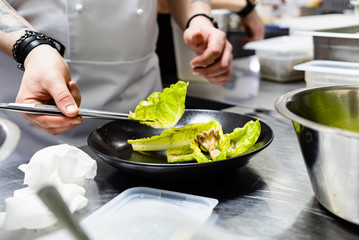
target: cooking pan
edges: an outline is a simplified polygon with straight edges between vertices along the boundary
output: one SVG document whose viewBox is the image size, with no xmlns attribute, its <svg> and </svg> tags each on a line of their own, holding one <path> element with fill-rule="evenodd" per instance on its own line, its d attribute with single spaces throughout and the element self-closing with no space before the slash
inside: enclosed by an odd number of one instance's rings
<svg viewBox="0 0 359 240">
<path fill-rule="evenodd" d="M 160 134 L 164 130 L 152 128 L 134 121 L 122 120 L 117 120 L 108 123 L 94 130 L 88 137 L 88 144 L 91 150 L 105 162 L 121 171 L 134 175 L 147 178 L 172 178 L 189 179 L 224 174 L 237 169 L 247 164 L 251 158 L 264 149 L 272 142 L 274 136 L 271 128 L 265 123 L 261 121 L 261 133 L 255 145 L 245 153 L 239 156 L 219 161 L 203 163 L 192 162 L 182 163 L 167 163 L 165 151 L 149 152 L 145 154 L 133 151 L 131 145 L 127 143 L 127 139 L 136 139 Z M 217 120 L 222 126 L 224 133 L 232 132 L 234 128 L 241 127 L 247 122 L 251 120 L 258 120 L 252 117 L 235 113 L 217 111 L 213 110 L 186 110 L 184 114 L 175 127 L 179 127 L 200 122 L 206 122 L 210 120 Z"/>
</svg>

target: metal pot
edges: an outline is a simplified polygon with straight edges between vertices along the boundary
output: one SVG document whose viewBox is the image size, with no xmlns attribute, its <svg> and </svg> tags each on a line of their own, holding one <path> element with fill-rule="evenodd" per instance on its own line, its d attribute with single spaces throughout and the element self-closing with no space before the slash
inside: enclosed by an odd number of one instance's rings
<svg viewBox="0 0 359 240">
<path fill-rule="evenodd" d="M 16 124 L 6 119 L 0 118 L 0 163 L 8 157 L 10 156 L 17 146 L 20 139 L 20 130 Z"/>
<path fill-rule="evenodd" d="M 316 199 L 327 209 L 339 217 L 355 224 L 359 224 L 359 107 L 359 85 L 343 86 L 337 86 L 310 88 L 301 89 L 290 92 L 280 97 L 275 103 L 276 110 L 285 117 L 292 120 L 315 195 Z"/>
</svg>

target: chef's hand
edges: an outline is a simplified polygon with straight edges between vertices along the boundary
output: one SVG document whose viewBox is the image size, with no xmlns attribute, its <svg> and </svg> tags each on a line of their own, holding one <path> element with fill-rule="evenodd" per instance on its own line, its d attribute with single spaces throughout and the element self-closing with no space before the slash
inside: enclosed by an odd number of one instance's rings
<svg viewBox="0 0 359 240">
<path fill-rule="evenodd" d="M 227 41 L 225 32 L 215 28 L 211 22 L 207 18 L 200 16 L 193 18 L 189 26 L 184 33 L 184 40 L 189 49 L 193 50 L 198 56 L 192 59 L 190 63 L 194 75 L 199 75 L 204 77 L 214 84 L 224 84 L 228 82 L 230 78 L 232 70 L 232 61 L 233 57 L 232 52 L 232 45 Z"/>
<path fill-rule="evenodd" d="M 17 103 L 40 104 L 55 104 L 65 116 L 56 116 L 29 114 L 23 114 L 23 116 L 41 129 L 51 134 L 55 135 L 71 129 L 81 123 L 82 119 L 77 117 L 79 104 L 81 100 L 81 96 L 76 82 L 72 81 L 68 65 L 57 51 L 57 50 L 48 45 L 40 45 L 32 50 L 27 56 L 24 64 L 25 70 L 20 88 L 16 100 Z"/>
<path fill-rule="evenodd" d="M 260 40 L 264 39 L 265 35 L 265 25 L 264 23 L 258 14 L 255 10 L 253 10 L 245 17 L 241 18 L 241 22 L 244 29 L 245 36 L 245 40 L 244 44 L 248 42 Z"/>
</svg>

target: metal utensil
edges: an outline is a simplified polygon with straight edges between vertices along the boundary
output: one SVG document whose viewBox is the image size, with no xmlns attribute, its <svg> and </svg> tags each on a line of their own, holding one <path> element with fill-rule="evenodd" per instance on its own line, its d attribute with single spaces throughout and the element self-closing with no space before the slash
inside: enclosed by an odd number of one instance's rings
<svg viewBox="0 0 359 240">
<path fill-rule="evenodd" d="M 6 119 L 0 118 L 0 163 L 4 160 L 11 155 L 18 145 L 21 136 L 21 132 L 19 128 L 15 123 L 11 121 Z"/>
<path fill-rule="evenodd" d="M 0 110 L 5 110 L 19 112 L 34 114 L 55 115 L 64 115 L 56 106 L 52 105 L 41 105 L 33 104 L 13 103 L 0 103 Z M 90 118 L 113 119 L 125 119 L 129 120 L 129 114 L 113 112 L 88 109 L 83 108 L 79 108 L 78 116 L 85 118 Z M 140 120 L 148 122 L 153 120 Z"/>
<path fill-rule="evenodd" d="M 79 224 L 73 217 L 66 204 L 61 196 L 55 187 L 51 186 L 48 186 L 43 188 L 38 191 L 38 195 L 40 198 L 52 212 L 69 231 L 76 239 L 81 240 L 89 240 L 89 238 Z"/>
</svg>

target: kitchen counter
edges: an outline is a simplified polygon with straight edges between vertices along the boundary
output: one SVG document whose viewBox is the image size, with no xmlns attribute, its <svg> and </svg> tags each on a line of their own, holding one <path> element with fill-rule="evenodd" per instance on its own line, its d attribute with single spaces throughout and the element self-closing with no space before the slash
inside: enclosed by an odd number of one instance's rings
<svg viewBox="0 0 359 240">
<path fill-rule="evenodd" d="M 81 147 L 98 161 L 98 172 L 95 180 L 89 180 L 86 185 L 86 196 L 89 200 L 88 206 L 76 213 L 77 217 L 84 218 L 128 188 L 138 186 L 145 186 L 205 196 L 218 199 L 219 203 L 215 208 L 210 221 L 224 229 L 237 235 L 239 239 L 243 238 L 254 239 L 359 239 L 359 226 L 347 222 L 338 218 L 322 207 L 315 199 L 291 122 L 280 115 L 274 109 L 274 101 L 284 93 L 305 86 L 305 82 L 283 83 L 277 83 L 258 79 L 258 62 L 255 56 L 234 60 L 234 66 L 233 77 L 227 86 L 221 87 L 203 83 L 191 82 L 188 90 L 189 106 L 207 108 L 213 108 L 214 104 L 222 106 L 221 110 L 249 114 L 258 118 L 265 122 L 273 129 L 275 136 L 272 144 L 257 155 L 247 165 L 224 177 L 211 179 L 205 181 L 183 182 L 185 183 L 142 179 L 132 176 L 125 175 L 98 159 L 86 146 Z M 4 199 L 12 195 L 13 191 L 23 187 L 23 174 L 16 168 L 19 163 L 4 161 L 0 168 L 0 211 L 5 211 Z M 59 228 L 55 226 L 44 230 L 22 230 L 10 232 L 0 231 L 0 239 L 31 239 Z M 204 100 L 211 100 L 208 106 Z"/>
</svg>

